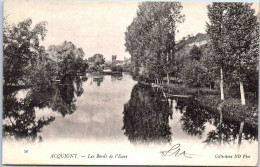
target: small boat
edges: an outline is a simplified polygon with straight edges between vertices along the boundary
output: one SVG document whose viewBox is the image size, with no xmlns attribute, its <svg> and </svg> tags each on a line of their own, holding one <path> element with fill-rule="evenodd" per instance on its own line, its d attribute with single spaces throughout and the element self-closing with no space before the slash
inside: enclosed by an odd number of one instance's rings
<svg viewBox="0 0 260 167">
<path fill-rule="evenodd" d="M 52 81 L 54 82 L 60 82 L 62 80 L 56 79 L 54 80 Z"/>
<path fill-rule="evenodd" d="M 112 74 L 112 70 L 110 69 L 106 69 L 102 71 L 103 74 L 107 74 L 108 75 Z"/>
<path fill-rule="evenodd" d="M 103 72 L 112 72 L 112 70 L 110 69 L 107 69 L 103 70 Z"/>
<path fill-rule="evenodd" d="M 113 71 L 110 69 L 105 69 L 107 70 L 103 70 L 102 73 L 105 75 L 111 75 L 118 74 L 119 75 L 123 73 L 120 71 Z"/>
</svg>

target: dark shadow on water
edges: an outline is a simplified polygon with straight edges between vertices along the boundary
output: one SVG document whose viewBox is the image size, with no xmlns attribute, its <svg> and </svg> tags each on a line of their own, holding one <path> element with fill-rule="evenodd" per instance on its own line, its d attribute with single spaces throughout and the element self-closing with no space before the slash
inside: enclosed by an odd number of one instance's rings
<svg viewBox="0 0 260 167">
<path fill-rule="evenodd" d="M 124 105 L 123 118 L 123 125 L 122 129 L 130 142 L 135 144 L 164 143 L 171 142 L 178 133 L 177 133 L 171 132 L 171 128 L 168 121 L 174 117 L 173 113 L 172 102 L 164 96 L 162 89 L 154 88 L 147 84 L 138 83 L 133 87 L 130 100 Z M 194 98 L 184 99 L 178 98 L 180 99 L 175 99 L 177 112 L 181 113 L 180 119 L 173 118 L 173 121 L 178 121 L 181 125 L 181 130 L 191 136 L 198 138 L 200 138 L 202 143 L 206 143 L 207 145 L 216 144 L 234 144 L 238 145 L 238 140 L 257 140 L 258 134 L 257 129 L 246 123 L 244 126 L 242 138 L 239 139 L 240 122 L 229 118 L 224 114 L 222 118 L 218 112 L 219 111 L 213 111 L 200 105 Z M 206 130 L 210 125 L 213 130 L 207 131 Z M 174 136 L 171 134 L 174 133 Z"/>
<path fill-rule="evenodd" d="M 52 116 L 43 116 L 39 118 L 36 118 L 36 108 L 42 109 L 46 107 L 51 109 L 52 111 L 60 113 L 64 117 L 75 112 L 77 108 L 75 104 L 77 97 L 82 95 L 84 91 L 82 87 L 82 81 L 80 77 L 64 76 L 59 83 L 54 83 L 44 84 L 38 83 L 25 90 L 29 92 L 27 92 L 25 98 L 18 99 L 17 94 L 21 89 L 14 89 L 10 87 L 4 87 L 3 112 L 3 136 L 5 137 L 19 139 L 25 139 L 33 141 L 37 139 L 42 140 L 42 137 L 37 135 L 41 131 L 43 127 L 48 125 L 56 119 Z"/>
<path fill-rule="evenodd" d="M 123 79 L 123 75 L 121 74 L 115 74 L 111 75 L 111 81 L 123 80 L 121 79 Z"/>
<path fill-rule="evenodd" d="M 207 136 L 203 142 L 209 144 L 209 145 L 214 144 L 222 144 L 220 143 L 229 144 L 238 144 L 238 139 L 240 126 L 240 122 L 235 120 L 229 119 L 224 115 L 221 123 L 220 116 L 218 112 L 207 109 L 202 106 L 194 99 L 186 100 L 182 99 L 178 99 L 176 109 L 178 109 L 182 114 L 180 121 L 182 125 L 182 130 L 188 134 L 192 136 L 196 136 L 201 137 L 205 130 L 206 122 L 212 125 L 216 128 L 206 134 Z M 250 125 L 246 123 L 243 130 L 243 135 L 241 140 L 257 140 L 258 136 L 258 130 Z"/>
<path fill-rule="evenodd" d="M 135 143 L 152 143 L 150 142 L 163 143 L 170 142 L 172 134 L 170 130 L 169 122 L 169 118 L 172 114 L 172 110 L 171 110 L 169 102 L 163 97 L 163 93 L 159 90 L 154 90 L 151 86 L 138 83 L 133 87 L 131 95 L 131 99 L 124 105 L 123 117 L 123 121 L 124 125 L 122 129 L 124 133 L 128 138 L 130 142 Z"/>
</svg>

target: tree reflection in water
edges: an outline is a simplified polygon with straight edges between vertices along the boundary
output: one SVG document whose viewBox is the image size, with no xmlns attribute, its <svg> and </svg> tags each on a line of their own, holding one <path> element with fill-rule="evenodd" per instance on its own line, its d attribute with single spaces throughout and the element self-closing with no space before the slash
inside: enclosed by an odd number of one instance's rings
<svg viewBox="0 0 260 167">
<path fill-rule="evenodd" d="M 216 128 L 207 133 L 207 137 L 204 142 L 208 144 L 219 144 L 224 143 L 229 144 L 234 143 L 232 144 L 238 143 L 239 130 L 240 126 L 240 122 L 238 121 L 226 118 L 223 114 L 223 119 L 220 125 L 220 116 L 218 112 L 211 111 L 207 109 L 200 105 L 197 101 L 193 99 L 187 100 L 182 99 L 178 99 L 176 108 L 179 109 L 182 114 L 180 121 L 182 125 L 182 129 L 188 134 L 193 136 L 197 136 L 201 137 L 203 132 L 205 131 L 205 124 L 208 122 Z M 246 123 L 243 130 L 243 136 L 242 140 L 257 140 L 258 134 L 257 129 Z"/>
<path fill-rule="evenodd" d="M 204 142 L 208 144 L 222 144 L 220 143 L 229 144 L 238 144 L 239 136 L 240 122 L 238 121 L 227 119 L 224 118 L 222 124 L 220 125 L 215 123 L 216 129 L 211 131 L 207 134 L 207 138 Z M 243 130 L 243 135 L 241 140 L 257 140 L 258 137 L 258 133 L 257 129 L 246 123 Z"/>
<path fill-rule="evenodd" d="M 82 81 L 79 77 L 65 76 L 61 81 L 61 83 L 44 84 L 38 83 L 29 88 L 25 98 L 21 99 L 18 99 L 17 94 L 21 89 L 14 89 L 10 87 L 4 87 L 3 114 L 3 136 L 5 137 L 18 139 L 25 139 L 34 141 L 38 137 L 39 140 L 43 139 L 38 134 L 44 126 L 49 125 L 56 118 L 52 116 L 43 116 L 40 118 L 36 118 L 36 108 L 42 109 L 46 107 L 50 108 L 54 111 L 59 112 L 63 117 L 68 114 L 72 114 L 76 109 L 76 97 L 81 96 L 83 92 Z"/>
<path fill-rule="evenodd" d="M 170 130 L 169 123 L 169 118 L 172 114 L 172 110 L 171 110 L 169 102 L 163 97 L 163 93 L 159 90 L 154 90 L 151 86 L 142 84 L 143 83 L 138 83 L 133 87 L 131 95 L 131 99 L 124 105 L 123 118 L 124 125 L 122 129 L 124 130 L 124 134 L 128 137 L 129 141 L 133 143 L 149 143 L 154 142 L 159 143 L 163 143 L 171 141 L 172 134 Z"/>
<path fill-rule="evenodd" d="M 111 75 L 111 81 L 123 80 L 121 79 L 123 79 L 123 75 L 121 74 L 115 74 Z"/>
<path fill-rule="evenodd" d="M 183 100 L 179 99 L 177 102 L 177 107 L 180 111 L 182 114 L 180 121 L 181 122 L 183 131 L 187 132 L 189 135 L 193 136 L 197 136 L 201 137 L 205 129 L 205 123 L 208 121 L 210 121 L 210 114 L 201 106 L 192 99 L 187 100 Z"/>
</svg>

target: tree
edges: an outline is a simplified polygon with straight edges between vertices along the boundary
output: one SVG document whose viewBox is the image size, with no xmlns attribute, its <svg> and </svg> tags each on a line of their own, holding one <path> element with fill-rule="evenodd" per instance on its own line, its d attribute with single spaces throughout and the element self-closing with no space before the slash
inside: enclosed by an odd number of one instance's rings
<svg viewBox="0 0 260 167">
<path fill-rule="evenodd" d="M 248 3 L 214 3 L 210 6 L 208 6 L 208 13 L 210 20 L 211 24 L 207 24 L 207 28 L 211 41 L 211 43 L 216 54 L 216 61 L 220 64 L 222 69 L 221 72 L 222 75 L 225 68 L 225 72 L 230 79 L 239 81 L 241 98 L 241 104 L 245 106 L 245 96 L 244 85 L 249 77 L 250 73 L 256 73 L 257 55 L 255 51 L 258 51 L 258 36 L 256 35 L 258 30 L 257 18 L 254 14 L 256 13 L 251 7 L 252 4 Z M 223 77 L 221 74 L 221 78 Z M 222 95 L 222 88 L 221 93 Z"/>
<path fill-rule="evenodd" d="M 196 60 L 193 60 L 186 62 L 182 71 L 182 79 L 184 80 L 185 84 L 189 86 L 190 87 L 201 87 L 206 86 L 207 82 L 208 83 L 207 79 L 208 77 L 208 73 L 206 73 L 206 69 L 201 62 L 199 62 Z"/>
<path fill-rule="evenodd" d="M 254 92 L 255 96 L 258 94 L 258 82 L 259 76 L 258 78 L 259 72 L 258 60 L 259 52 L 259 26 L 256 26 L 254 31 L 252 35 L 253 37 L 253 38 L 252 42 L 248 51 L 248 55 L 246 56 L 250 57 L 251 62 L 247 61 L 246 75 L 244 79 L 245 84 L 246 88 L 247 91 Z M 259 22 L 258 23 L 259 25 Z"/>
<path fill-rule="evenodd" d="M 99 66 L 105 63 L 105 59 L 103 55 L 101 54 L 96 54 L 92 57 L 94 57 L 94 61 L 96 66 Z"/>
<path fill-rule="evenodd" d="M 250 3 L 243 3 L 216 3 L 215 2 L 216 6 L 222 6 L 219 8 L 214 7 L 214 3 L 211 9 L 210 5 L 208 8 L 209 10 L 210 21 L 214 21 L 218 20 L 216 15 L 217 14 L 211 11 L 222 11 L 218 13 L 221 21 L 219 22 L 212 22 L 211 26 L 208 25 L 208 31 L 213 42 L 213 46 L 221 46 L 220 52 L 225 55 L 225 59 L 223 62 L 223 55 L 222 58 L 222 66 L 226 67 L 227 73 L 232 74 L 231 76 L 239 81 L 240 92 L 241 98 L 241 104 L 244 105 L 246 104 L 245 97 L 244 84 L 246 81 L 246 77 L 251 70 L 255 71 L 254 67 L 257 62 L 257 54 L 252 54 L 252 50 L 258 50 L 254 49 L 256 45 L 259 46 L 258 37 L 255 37 L 258 25 L 257 22 L 257 17 L 254 15 L 255 11 L 251 8 L 252 4 Z M 225 32 L 225 36 L 219 38 L 224 39 L 225 40 L 221 40 L 222 44 L 216 42 L 214 31 L 214 25 L 217 24 L 219 29 L 220 26 Z M 242 120 L 240 125 L 239 136 L 239 144 L 241 143 L 241 139 L 244 125 L 244 120 Z"/>
<path fill-rule="evenodd" d="M 214 59 L 214 53 L 208 45 L 205 45 L 207 46 L 201 48 L 202 52 L 202 57 L 201 55 L 200 62 L 202 63 L 202 67 L 203 65 L 205 71 L 204 71 L 206 75 L 205 76 L 205 81 L 204 85 L 207 87 L 215 89 L 214 88 L 215 84 L 217 76 L 218 76 L 218 67 Z"/>
<path fill-rule="evenodd" d="M 225 37 L 227 33 L 224 24 L 225 26 L 225 21 L 224 12 L 226 8 L 226 3 L 214 2 L 212 4 L 207 6 L 208 10 L 208 16 L 210 21 L 207 25 L 207 32 L 209 36 L 210 40 L 210 44 L 212 48 L 215 53 L 214 58 L 216 62 L 220 68 L 220 86 L 221 96 L 221 100 L 224 100 L 224 78 L 223 69 L 225 64 L 226 48 L 225 49 L 226 45 Z"/>
<path fill-rule="evenodd" d="M 4 69 L 3 67 L 4 77 L 4 85 L 18 85 L 23 83 L 21 82 L 26 82 L 27 77 L 29 76 L 31 71 L 31 67 L 35 66 L 39 61 L 39 60 L 43 58 L 42 56 L 46 56 L 44 53 L 44 47 L 40 46 L 40 40 L 44 40 L 47 31 L 46 26 L 46 22 L 41 22 L 37 24 L 31 29 L 32 21 L 30 18 L 21 22 L 16 25 L 9 26 L 6 19 L 4 20 L 3 49 L 3 61 Z"/>
<path fill-rule="evenodd" d="M 246 81 L 246 75 L 253 70 L 256 71 L 255 65 L 257 64 L 258 60 L 257 61 L 258 55 L 251 52 L 257 51 L 255 45 L 259 46 L 258 45 L 258 38 L 255 33 L 258 26 L 257 19 L 255 15 L 255 11 L 251 7 L 252 4 L 248 3 L 228 3 L 225 15 L 227 17 L 225 26 L 227 31 L 227 44 L 228 48 L 227 50 L 228 56 L 229 54 L 227 63 L 231 68 L 232 72 L 236 74 L 235 78 L 239 81 L 241 98 L 241 104 L 244 105 L 246 104 L 245 99 L 244 84 Z"/>
<path fill-rule="evenodd" d="M 144 78 L 148 78 L 156 81 L 157 82 L 162 81 L 162 77 L 169 74 L 173 70 L 169 67 L 174 63 L 175 43 L 175 36 L 177 24 L 184 22 L 184 15 L 181 14 L 182 5 L 178 2 L 145 2 L 140 4 L 137 13 L 137 17 L 133 21 L 128 27 L 125 36 L 126 44 L 125 42 L 126 50 L 131 54 L 132 70 L 134 75 L 140 76 Z M 164 67 L 167 66 L 168 68 Z"/>
<path fill-rule="evenodd" d="M 202 55 L 202 54 L 199 48 L 198 48 L 195 44 L 191 50 L 190 50 L 189 54 L 191 55 L 191 59 L 194 60 L 200 60 L 200 59 Z"/>
<path fill-rule="evenodd" d="M 61 45 L 52 45 L 48 48 L 48 52 L 51 58 L 55 61 L 56 65 L 56 76 L 65 77 L 70 75 L 72 76 L 76 76 L 76 73 L 79 72 L 84 72 L 86 68 L 86 64 L 85 64 L 83 59 L 84 55 L 84 51 L 80 48 L 78 48 L 71 42 L 64 41 Z"/>
</svg>

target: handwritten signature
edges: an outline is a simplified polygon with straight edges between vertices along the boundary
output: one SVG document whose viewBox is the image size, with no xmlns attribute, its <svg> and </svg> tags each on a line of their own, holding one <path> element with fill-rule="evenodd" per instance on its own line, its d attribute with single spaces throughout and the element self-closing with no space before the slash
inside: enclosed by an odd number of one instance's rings
<svg viewBox="0 0 260 167">
<path fill-rule="evenodd" d="M 163 151 L 159 152 L 163 155 L 161 156 L 173 156 L 178 157 L 182 155 L 187 158 L 192 158 L 192 156 L 200 156 L 195 154 L 190 154 L 185 151 L 183 151 L 181 152 L 180 146 L 181 146 L 180 144 L 176 144 L 174 145 L 170 148 L 170 149 L 166 151 Z"/>
</svg>

